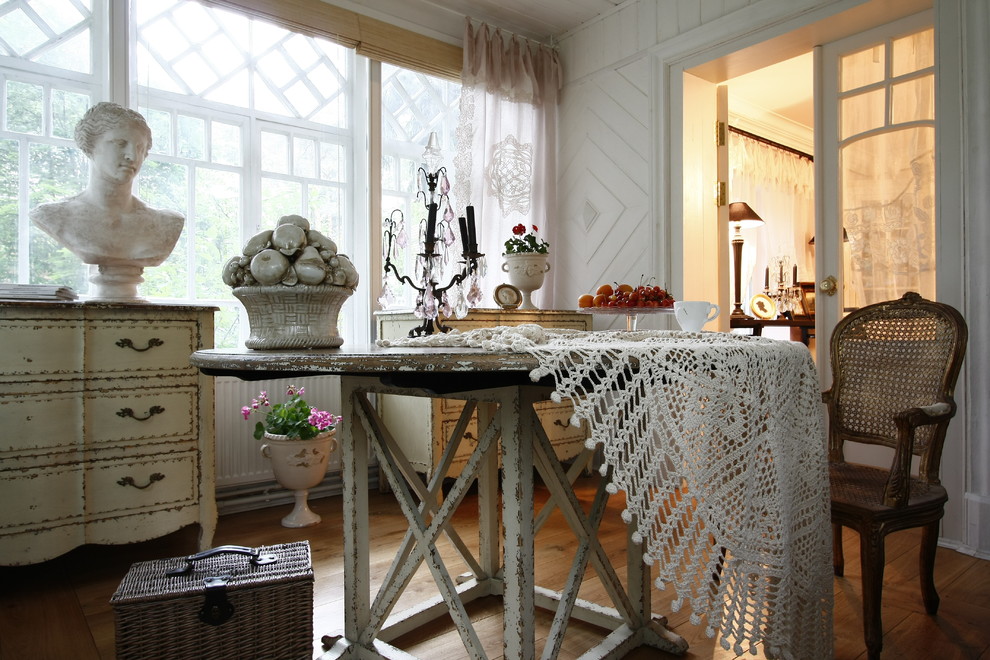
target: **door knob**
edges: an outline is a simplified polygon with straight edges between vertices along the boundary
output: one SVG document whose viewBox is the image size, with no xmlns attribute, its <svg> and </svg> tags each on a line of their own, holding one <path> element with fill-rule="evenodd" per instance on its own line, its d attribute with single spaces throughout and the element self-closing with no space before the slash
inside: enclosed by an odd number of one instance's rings
<svg viewBox="0 0 990 660">
<path fill-rule="evenodd" d="M 837 280 L 834 276 L 830 275 L 819 283 L 819 290 L 823 293 L 829 296 L 834 296 L 837 290 Z"/>
</svg>

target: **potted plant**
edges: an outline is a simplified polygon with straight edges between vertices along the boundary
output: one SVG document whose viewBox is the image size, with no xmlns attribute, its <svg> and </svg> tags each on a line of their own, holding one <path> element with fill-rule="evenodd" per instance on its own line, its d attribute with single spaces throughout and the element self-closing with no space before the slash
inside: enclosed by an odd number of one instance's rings
<svg viewBox="0 0 990 660">
<path fill-rule="evenodd" d="M 256 423 L 253 435 L 256 439 L 265 441 L 261 448 L 262 455 L 271 460 L 275 479 L 284 487 L 294 491 L 295 505 L 292 511 L 282 519 L 282 525 L 288 527 L 304 527 L 318 524 L 322 518 L 308 507 L 308 491 L 320 483 L 325 476 L 330 453 L 336 449 L 335 432 L 342 417 L 310 406 L 303 398 L 305 389 L 289 385 L 286 391 L 287 401 L 272 405 L 265 390 L 247 406 L 242 406 L 241 413 L 245 420 L 256 414 L 263 415 L 263 420 Z"/>
<path fill-rule="evenodd" d="M 531 300 L 531 293 L 543 286 L 545 273 L 551 268 L 548 262 L 549 250 L 549 243 L 538 235 L 539 229 L 533 224 L 530 230 L 521 222 L 512 228 L 513 235 L 505 243 L 502 270 L 509 274 L 510 283 L 522 292 L 522 303 L 519 309 L 536 309 Z"/>
</svg>

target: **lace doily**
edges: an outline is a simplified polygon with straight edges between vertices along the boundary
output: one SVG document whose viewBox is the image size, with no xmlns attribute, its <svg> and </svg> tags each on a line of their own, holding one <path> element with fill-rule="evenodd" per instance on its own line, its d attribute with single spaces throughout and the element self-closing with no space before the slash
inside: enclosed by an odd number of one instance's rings
<svg viewBox="0 0 990 660">
<path fill-rule="evenodd" d="M 824 428 L 816 370 L 809 351 L 802 344 L 729 334 L 654 331 L 590 333 L 520 325 L 378 342 L 384 346 L 464 346 L 493 351 L 527 352 L 537 357 L 541 366 L 530 374 L 534 381 L 551 374 L 556 382 L 553 400 L 571 399 L 574 406 L 574 424 L 586 419 L 590 429 L 589 447 L 601 444 L 605 469 L 613 467 L 612 492 L 625 491 L 627 506 L 622 518 L 634 527 L 634 539 L 644 543 L 645 562 L 659 565 L 658 588 L 674 586 L 674 612 L 687 603 L 696 626 L 706 617 L 706 634 L 722 633 L 721 646 L 740 654 L 761 642 L 768 657 L 804 659 L 832 657 L 832 601 L 831 534 Z"/>
</svg>

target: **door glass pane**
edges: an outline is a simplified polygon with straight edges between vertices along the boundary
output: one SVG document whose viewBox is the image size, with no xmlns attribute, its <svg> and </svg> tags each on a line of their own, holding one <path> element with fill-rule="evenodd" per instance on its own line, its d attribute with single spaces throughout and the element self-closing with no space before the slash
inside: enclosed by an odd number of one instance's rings
<svg viewBox="0 0 990 660">
<path fill-rule="evenodd" d="M 898 76 L 934 66 L 934 33 L 931 28 L 917 33 L 893 40 L 891 64 L 893 76 Z"/>
<path fill-rule="evenodd" d="M 882 44 L 842 56 L 839 60 L 839 92 L 846 91 L 854 89 L 883 80 L 885 73 L 885 50 Z"/>
<path fill-rule="evenodd" d="M 918 79 L 914 79 L 893 85 L 891 92 L 891 121 L 896 124 L 919 120 L 934 120 L 935 107 L 934 98 L 934 75 L 928 75 Z"/>
<path fill-rule="evenodd" d="M 840 139 L 846 139 L 857 134 L 885 126 L 886 111 L 885 93 L 883 89 L 859 94 L 842 99 L 840 103 Z"/>
<path fill-rule="evenodd" d="M 842 174 L 841 180 L 842 220 L 850 241 L 843 246 L 846 252 L 844 303 L 850 309 L 899 297 L 908 291 L 915 291 L 927 298 L 935 298 L 935 196 L 934 127 L 926 126 L 898 129 L 852 142 L 840 150 Z"/>
</svg>

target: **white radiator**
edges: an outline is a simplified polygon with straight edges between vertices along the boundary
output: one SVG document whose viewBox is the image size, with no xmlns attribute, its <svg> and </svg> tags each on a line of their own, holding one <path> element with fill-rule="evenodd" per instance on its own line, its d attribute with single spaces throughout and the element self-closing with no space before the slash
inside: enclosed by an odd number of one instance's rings
<svg viewBox="0 0 990 660">
<path fill-rule="evenodd" d="M 216 378 L 216 475 L 218 487 L 223 487 L 272 480 L 272 474 L 268 459 L 260 454 L 261 441 L 255 440 L 252 434 L 256 423 L 262 419 L 257 413 L 245 421 L 240 412 L 242 406 L 248 405 L 263 390 L 267 390 L 271 401 L 275 403 L 285 400 L 285 389 L 290 383 L 305 388 L 304 398 L 310 405 L 339 414 L 340 406 L 339 379 L 335 377 L 321 376 L 286 380 L 256 381 L 243 381 L 235 378 L 221 377 Z M 339 450 L 331 456 L 329 470 L 340 471 Z"/>
</svg>

